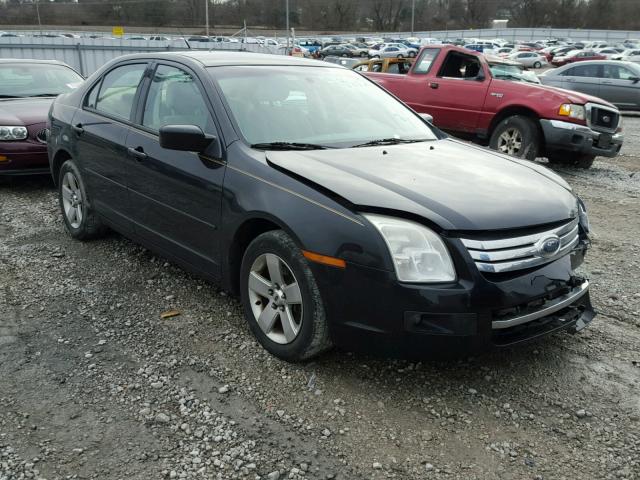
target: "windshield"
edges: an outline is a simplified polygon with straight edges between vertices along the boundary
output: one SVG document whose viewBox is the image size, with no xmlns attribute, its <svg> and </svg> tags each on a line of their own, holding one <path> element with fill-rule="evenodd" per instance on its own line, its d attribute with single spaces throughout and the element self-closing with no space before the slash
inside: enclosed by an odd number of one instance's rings
<svg viewBox="0 0 640 480">
<path fill-rule="evenodd" d="M 74 90 L 84 79 L 71 69 L 65 66 L 50 64 L 39 64 L 18 63 L 14 64 L 0 64 L 0 97 L 54 96 Z"/>
<path fill-rule="evenodd" d="M 219 86 L 231 112 L 247 142 L 251 145 L 278 142 L 290 142 L 321 145 L 327 147 L 349 147 L 380 139 L 391 139 L 420 141 L 437 139 L 430 127 L 408 108 L 377 86 L 354 71 L 345 69 L 298 66 L 227 66 L 210 68 L 210 72 Z"/>
<path fill-rule="evenodd" d="M 520 66 L 498 63 L 496 64 L 490 64 L 490 69 L 493 77 L 497 79 L 517 81 L 523 81 L 536 84 L 541 83 L 533 72 L 524 71 Z"/>
</svg>

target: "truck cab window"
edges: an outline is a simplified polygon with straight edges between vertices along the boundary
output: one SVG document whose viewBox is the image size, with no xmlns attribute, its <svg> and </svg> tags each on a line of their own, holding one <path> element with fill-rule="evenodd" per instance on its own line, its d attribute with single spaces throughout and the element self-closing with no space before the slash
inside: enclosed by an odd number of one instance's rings
<svg viewBox="0 0 640 480">
<path fill-rule="evenodd" d="M 481 71 L 481 65 L 478 59 L 474 57 L 461 54 L 457 52 L 451 52 L 444 61 L 438 76 L 449 78 L 472 79 L 477 78 Z"/>
</svg>

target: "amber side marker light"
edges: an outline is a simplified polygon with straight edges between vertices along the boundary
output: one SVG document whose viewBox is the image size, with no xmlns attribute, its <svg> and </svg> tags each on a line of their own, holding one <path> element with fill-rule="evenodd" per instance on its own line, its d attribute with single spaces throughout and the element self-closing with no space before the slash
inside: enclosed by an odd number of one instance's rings
<svg viewBox="0 0 640 480">
<path fill-rule="evenodd" d="M 323 255 L 303 250 L 302 251 L 304 257 L 313 262 L 331 266 L 344 269 L 346 267 L 346 263 L 344 260 L 337 258 Z"/>
<path fill-rule="evenodd" d="M 0 163 L 8 162 L 8 157 L 4 156 L 5 155 L 0 155 Z"/>
</svg>

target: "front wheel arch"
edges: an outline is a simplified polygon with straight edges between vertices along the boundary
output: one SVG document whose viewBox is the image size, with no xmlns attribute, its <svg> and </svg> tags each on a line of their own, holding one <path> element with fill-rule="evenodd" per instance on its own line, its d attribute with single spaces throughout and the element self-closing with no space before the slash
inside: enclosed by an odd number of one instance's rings
<svg viewBox="0 0 640 480">
<path fill-rule="evenodd" d="M 509 117 L 518 115 L 530 118 L 536 125 L 538 132 L 539 145 L 538 146 L 539 155 L 544 155 L 546 152 L 546 143 L 543 130 L 540 122 L 541 116 L 536 112 L 528 107 L 520 106 L 510 106 L 498 111 L 491 121 L 489 128 L 486 135 L 487 141 L 490 139 L 497 126 L 504 120 Z"/>
<path fill-rule="evenodd" d="M 63 149 L 57 151 L 52 160 L 50 165 L 54 183 L 55 186 L 58 186 L 60 170 L 63 164 L 68 160 L 72 159 L 70 153 Z"/>
</svg>

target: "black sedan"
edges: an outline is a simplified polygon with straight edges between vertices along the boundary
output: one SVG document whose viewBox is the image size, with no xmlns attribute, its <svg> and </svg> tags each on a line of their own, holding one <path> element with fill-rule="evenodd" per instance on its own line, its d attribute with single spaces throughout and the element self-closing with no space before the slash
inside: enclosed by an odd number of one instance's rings
<svg viewBox="0 0 640 480">
<path fill-rule="evenodd" d="M 584 206 L 560 177 L 539 165 L 448 139 L 419 115 L 358 73 L 327 63 L 287 57 L 233 52 L 192 52 L 124 56 L 104 66 L 75 91 L 57 98 L 50 113 L 49 157 L 66 229 L 77 239 L 90 240 L 110 227 L 241 296 L 247 322 L 260 343 L 272 354 L 290 361 L 308 359 L 333 345 L 405 356 L 460 355 L 515 344 L 558 330 L 580 331 L 593 317 L 586 279 L 575 273 L 588 245 L 588 222 Z"/>
</svg>

